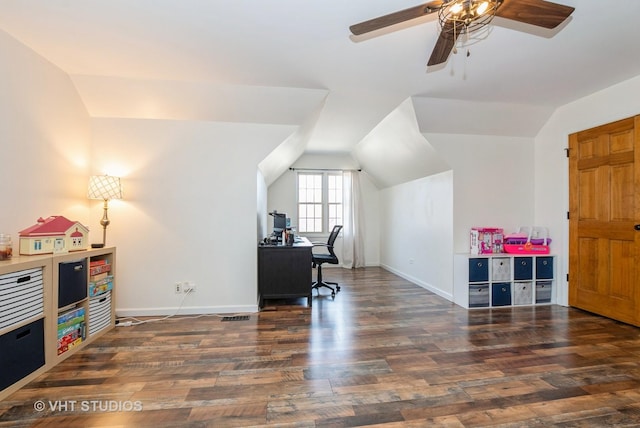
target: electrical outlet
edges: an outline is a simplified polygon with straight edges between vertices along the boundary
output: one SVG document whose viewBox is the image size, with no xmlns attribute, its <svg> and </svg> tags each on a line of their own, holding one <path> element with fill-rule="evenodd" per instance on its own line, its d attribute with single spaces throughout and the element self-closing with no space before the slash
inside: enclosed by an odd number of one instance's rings
<svg viewBox="0 0 640 428">
<path fill-rule="evenodd" d="M 196 291 L 196 285 L 195 283 L 191 281 L 188 281 L 184 283 L 183 289 L 184 293 L 192 293 Z"/>
<path fill-rule="evenodd" d="M 174 285 L 174 289 L 176 294 L 178 294 L 182 293 L 183 287 L 183 283 L 181 282 L 176 282 Z"/>
</svg>

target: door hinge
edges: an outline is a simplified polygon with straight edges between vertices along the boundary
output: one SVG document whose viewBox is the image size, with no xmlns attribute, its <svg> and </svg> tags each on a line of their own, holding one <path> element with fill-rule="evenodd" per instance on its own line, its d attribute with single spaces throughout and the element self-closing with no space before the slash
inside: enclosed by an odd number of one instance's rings
<svg viewBox="0 0 640 428">
<path fill-rule="evenodd" d="M 569 221 L 570 217 L 570 213 L 571 212 L 567 211 L 567 216 L 566 217 Z"/>
<path fill-rule="evenodd" d="M 567 272 L 566 277 L 566 281 L 569 282 L 569 275 Z"/>
<path fill-rule="evenodd" d="M 566 156 L 568 159 L 570 156 L 570 150 L 569 148 L 565 148 Z"/>
</svg>

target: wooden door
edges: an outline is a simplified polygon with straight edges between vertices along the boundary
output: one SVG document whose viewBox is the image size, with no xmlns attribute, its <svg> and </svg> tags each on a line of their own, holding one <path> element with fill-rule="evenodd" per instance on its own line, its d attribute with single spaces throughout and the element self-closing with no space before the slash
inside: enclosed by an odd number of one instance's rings
<svg viewBox="0 0 640 428">
<path fill-rule="evenodd" d="M 640 221 L 640 116 L 638 116 L 569 135 L 569 183 L 570 187 L 569 254 L 569 305 L 628 323 L 640 326 L 640 285 L 638 281 L 638 268 L 640 241 L 640 232 L 634 229 Z"/>
</svg>

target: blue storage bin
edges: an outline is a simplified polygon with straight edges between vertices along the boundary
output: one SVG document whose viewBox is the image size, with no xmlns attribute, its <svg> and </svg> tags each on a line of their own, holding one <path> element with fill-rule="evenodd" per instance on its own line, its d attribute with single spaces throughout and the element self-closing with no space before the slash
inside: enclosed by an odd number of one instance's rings
<svg viewBox="0 0 640 428">
<path fill-rule="evenodd" d="M 485 282 L 489 280 L 489 268 L 488 270 L 489 263 L 487 258 L 470 258 L 469 261 L 469 282 Z"/>
<path fill-rule="evenodd" d="M 86 259 L 76 261 L 59 263 L 58 296 L 58 307 L 59 309 L 87 298 L 88 286 L 88 275 L 86 263 Z"/>
<path fill-rule="evenodd" d="M 514 257 L 514 280 L 530 280 L 533 278 L 533 274 L 532 263 L 533 265 L 532 257 Z"/>
<path fill-rule="evenodd" d="M 492 306 L 507 306 L 511 305 L 511 283 L 492 283 Z"/>
<path fill-rule="evenodd" d="M 536 279 L 553 279 L 553 257 L 536 257 Z"/>
<path fill-rule="evenodd" d="M 27 376 L 45 364 L 44 345 L 44 323 L 43 319 L 39 319 L 0 336 L 0 368 L 0 390 L 4 389 Z"/>
</svg>

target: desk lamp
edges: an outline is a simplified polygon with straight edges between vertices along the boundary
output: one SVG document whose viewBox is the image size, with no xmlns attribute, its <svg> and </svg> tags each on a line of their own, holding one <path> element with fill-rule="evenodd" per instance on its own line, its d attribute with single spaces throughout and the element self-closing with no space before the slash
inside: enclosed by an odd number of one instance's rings
<svg viewBox="0 0 640 428">
<path fill-rule="evenodd" d="M 119 177 L 105 175 L 100 176 L 91 176 L 89 180 L 88 189 L 88 199 L 102 200 L 104 201 L 103 212 L 103 216 L 100 222 L 103 228 L 103 239 L 101 244 L 91 244 L 92 248 L 101 248 L 105 246 L 106 242 L 106 231 L 107 227 L 110 223 L 107 213 L 108 211 L 108 201 L 111 199 L 122 199 L 122 189 Z"/>
</svg>

